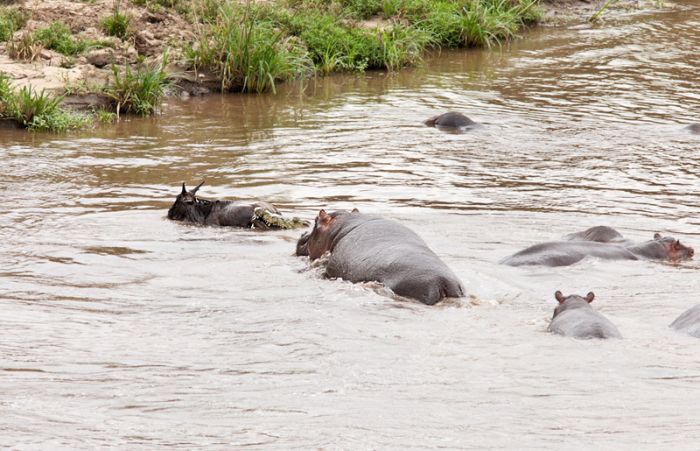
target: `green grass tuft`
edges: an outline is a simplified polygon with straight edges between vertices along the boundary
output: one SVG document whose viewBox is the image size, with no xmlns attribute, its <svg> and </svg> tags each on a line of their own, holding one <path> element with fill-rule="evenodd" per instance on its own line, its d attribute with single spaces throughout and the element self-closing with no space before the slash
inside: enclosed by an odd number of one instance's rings
<svg viewBox="0 0 700 451">
<path fill-rule="evenodd" d="M 130 23 L 131 17 L 127 14 L 120 13 L 120 1 L 116 0 L 114 4 L 114 9 L 112 15 L 103 18 L 101 22 L 102 27 L 106 34 L 110 36 L 115 36 L 123 40 L 127 38 L 130 34 Z"/>
<path fill-rule="evenodd" d="M 8 8 L 0 7 L 0 42 L 5 42 L 11 39 L 14 33 L 24 27 L 27 21 L 27 15 L 26 13 L 15 8 Z"/>
<path fill-rule="evenodd" d="M 59 21 L 55 21 L 48 27 L 37 30 L 34 34 L 35 41 L 41 44 L 48 49 L 54 50 L 64 55 L 70 56 L 80 54 L 90 47 L 94 45 L 91 41 L 73 38 L 71 31 L 67 25 Z"/>
<path fill-rule="evenodd" d="M 21 126 L 33 131 L 44 131 L 61 132 L 66 130 L 83 128 L 92 124 L 92 116 L 84 114 L 79 114 L 62 110 L 59 106 L 64 96 L 52 96 L 43 91 L 37 92 L 30 86 L 23 87 L 18 90 L 12 88 L 6 75 L 0 73 L 0 118 L 14 120 Z"/>
<path fill-rule="evenodd" d="M 165 70 L 168 60 L 168 55 L 166 50 L 160 63 L 148 64 L 140 62 L 134 71 L 128 63 L 121 74 L 116 65 L 112 65 L 114 81 L 104 90 L 116 103 L 117 117 L 121 112 L 137 114 L 143 116 L 153 114 L 158 110 L 164 94 L 164 90 L 169 82 Z"/>
<path fill-rule="evenodd" d="M 233 90 L 245 92 L 256 92 L 275 91 L 276 82 L 303 76 L 312 67 L 305 49 L 297 39 L 292 39 L 274 27 L 270 20 L 258 18 L 256 9 L 249 3 L 243 7 L 229 3 L 221 7 L 215 22 L 201 30 L 193 46 L 188 49 L 186 53 L 191 66 L 197 70 L 211 71 L 220 77 L 222 90 Z"/>
</svg>

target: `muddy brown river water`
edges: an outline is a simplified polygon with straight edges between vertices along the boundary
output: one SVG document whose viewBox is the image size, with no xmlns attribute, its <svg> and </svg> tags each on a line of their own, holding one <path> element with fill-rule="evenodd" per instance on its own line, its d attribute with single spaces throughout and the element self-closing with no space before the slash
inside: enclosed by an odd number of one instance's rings
<svg viewBox="0 0 700 451">
<path fill-rule="evenodd" d="M 27 449 L 235 449 L 424 449 L 428 448 L 591 449 L 697 449 L 700 443 L 700 341 L 671 332 L 666 326 L 685 309 L 700 302 L 700 263 L 607 262 L 593 259 L 566 268 L 515 268 L 498 265 L 500 259 L 526 246 L 599 224 L 612 225 L 634 240 L 648 240 L 657 230 L 700 248 L 700 137 L 682 128 L 700 120 L 700 3 L 687 0 L 667 5 L 669 9 L 625 14 L 599 26 L 573 25 L 535 30 L 506 50 L 443 53 L 416 70 L 318 79 L 306 87 L 286 86 L 275 96 L 216 96 L 168 102 L 162 116 L 76 134 L 50 135 L 0 131 L 0 260 L 0 447 Z M 203 179 L 204 196 L 270 200 L 286 212 L 311 219 L 320 208 L 354 208 L 396 219 L 418 232 L 463 281 L 470 298 L 433 307 L 392 299 L 376 287 L 323 280 L 306 259 L 291 256 L 300 231 L 261 233 L 169 223 L 164 214 L 184 181 L 192 185 Z M 576 341 L 546 333 L 557 288 L 565 293 L 596 292 L 594 306 L 617 325 L 625 339 Z M 422 126 L 422 119 L 447 110 L 460 110 L 484 126 L 461 136 Z"/>
</svg>

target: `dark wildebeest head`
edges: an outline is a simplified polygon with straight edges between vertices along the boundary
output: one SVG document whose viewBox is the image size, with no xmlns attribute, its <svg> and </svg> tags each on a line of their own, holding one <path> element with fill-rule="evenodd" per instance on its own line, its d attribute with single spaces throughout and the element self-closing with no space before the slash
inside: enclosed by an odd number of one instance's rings
<svg viewBox="0 0 700 451">
<path fill-rule="evenodd" d="M 197 223 L 203 222 L 209 209 L 211 208 L 211 202 L 206 200 L 200 199 L 196 197 L 196 193 L 205 181 L 203 181 L 191 191 L 187 191 L 184 181 L 182 185 L 182 191 L 177 197 L 174 203 L 170 208 L 168 212 L 167 217 L 172 220 L 185 221 Z"/>
</svg>

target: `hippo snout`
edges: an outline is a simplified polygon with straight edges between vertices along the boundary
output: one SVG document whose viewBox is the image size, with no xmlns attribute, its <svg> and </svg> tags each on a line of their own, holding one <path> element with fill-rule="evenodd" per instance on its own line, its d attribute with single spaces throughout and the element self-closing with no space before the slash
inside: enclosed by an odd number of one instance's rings
<svg viewBox="0 0 700 451">
<path fill-rule="evenodd" d="M 308 249 L 308 243 L 310 236 L 310 232 L 304 232 L 297 242 L 296 251 L 296 256 L 309 256 Z"/>
<path fill-rule="evenodd" d="M 688 250 L 688 254 L 689 258 L 692 258 L 694 255 L 694 249 L 691 247 L 689 247 Z"/>
</svg>

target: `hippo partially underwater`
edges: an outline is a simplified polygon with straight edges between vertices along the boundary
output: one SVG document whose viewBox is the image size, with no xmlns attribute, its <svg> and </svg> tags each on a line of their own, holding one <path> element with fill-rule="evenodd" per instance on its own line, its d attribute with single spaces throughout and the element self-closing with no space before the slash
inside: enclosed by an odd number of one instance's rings
<svg viewBox="0 0 700 451">
<path fill-rule="evenodd" d="M 622 337 L 616 326 L 601 314 L 591 308 L 590 304 L 593 300 L 595 296 L 593 292 L 589 292 L 585 298 L 577 295 L 564 296 L 560 291 L 555 291 L 555 298 L 559 303 L 555 309 L 548 331 L 564 336 L 581 339 L 598 338 L 622 338 Z"/>
<path fill-rule="evenodd" d="M 425 125 L 437 128 L 444 131 L 456 132 L 460 132 L 472 127 L 477 126 L 478 124 L 459 112 L 448 112 L 430 118 L 424 121 Z"/>
<path fill-rule="evenodd" d="M 669 327 L 681 333 L 695 337 L 700 338 L 700 304 L 698 304 L 684 312 L 669 325 Z"/>
<path fill-rule="evenodd" d="M 183 182 L 182 190 L 169 210 L 167 215 L 168 219 L 203 225 L 240 227 L 245 228 L 253 228 L 265 230 L 278 228 L 285 229 L 300 227 L 308 225 L 308 223 L 297 218 L 285 219 L 273 205 L 265 202 L 241 202 L 226 200 L 218 200 L 206 199 L 196 196 L 197 191 L 202 187 L 204 181 L 189 192 Z"/>
<path fill-rule="evenodd" d="M 617 244 L 613 243 L 581 240 L 555 241 L 536 244 L 502 260 L 501 263 L 512 266 L 540 265 L 553 267 L 571 265 L 589 256 L 609 260 L 637 260 L 644 259 L 677 262 L 692 259 L 694 252 L 693 248 L 682 244 L 673 237 L 663 237 L 656 232 L 654 239 L 640 244 Z"/>
<path fill-rule="evenodd" d="M 330 278 L 341 278 L 355 283 L 360 282 L 378 281 L 398 295 L 416 299 L 425 304 L 432 305 L 447 297 L 464 297 L 464 290 L 460 281 L 441 259 L 437 256 L 417 234 L 399 223 L 376 216 L 361 214 L 358 210 L 327 213 L 321 209 L 315 223 L 313 230 L 302 235 L 297 244 L 296 254 L 300 256 L 308 256 L 313 260 L 317 259 L 329 250 L 330 254 L 324 274 Z"/>
<path fill-rule="evenodd" d="M 692 124 L 691 124 L 686 127 L 684 127 L 692 133 L 696 134 L 700 134 L 700 123 L 694 123 Z"/>
<path fill-rule="evenodd" d="M 622 243 L 627 241 L 620 232 L 608 226 L 595 226 L 580 232 L 572 233 L 564 236 L 564 240 L 581 241 L 590 241 L 604 243 Z"/>
</svg>

